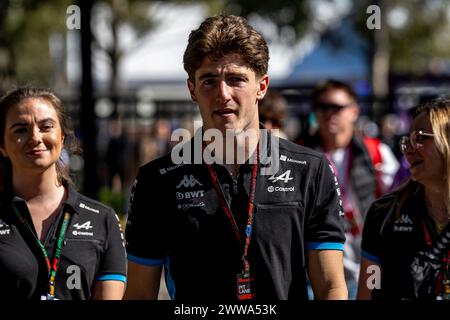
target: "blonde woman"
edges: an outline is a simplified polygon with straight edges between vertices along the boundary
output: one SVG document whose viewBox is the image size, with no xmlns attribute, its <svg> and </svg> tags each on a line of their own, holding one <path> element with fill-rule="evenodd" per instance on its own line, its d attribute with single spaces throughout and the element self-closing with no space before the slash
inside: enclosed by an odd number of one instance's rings
<svg viewBox="0 0 450 320">
<path fill-rule="evenodd" d="M 398 189 L 375 202 L 369 211 L 363 232 L 362 249 L 362 259 L 358 295 L 358 299 L 450 299 L 449 261 L 450 255 L 450 179 L 449 175 L 450 165 L 450 99 L 438 99 L 419 105 L 413 113 L 413 120 L 409 135 L 401 138 L 400 143 L 401 149 L 410 165 L 411 179 Z"/>
</svg>

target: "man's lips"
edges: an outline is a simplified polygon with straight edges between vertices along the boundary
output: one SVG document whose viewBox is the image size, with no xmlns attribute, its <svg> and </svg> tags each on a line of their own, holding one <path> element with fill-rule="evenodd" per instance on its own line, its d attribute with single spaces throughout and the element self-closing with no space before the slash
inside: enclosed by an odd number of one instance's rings
<svg viewBox="0 0 450 320">
<path fill-rule="evenodd" d="M 220 116 L 225 116 L 229 115 L 236 114 L 236 111 L 230 108 L 223 108 L 225 109 L 215 110 L 213 113 Z"/>
</svg>

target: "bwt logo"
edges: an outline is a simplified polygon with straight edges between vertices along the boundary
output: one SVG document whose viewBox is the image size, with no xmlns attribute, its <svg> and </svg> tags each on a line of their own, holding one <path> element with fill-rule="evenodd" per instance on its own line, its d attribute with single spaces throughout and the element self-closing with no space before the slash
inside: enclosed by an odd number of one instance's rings
<svg viewBox="0 0 450 320">
<path fill-rule="evenodd" d="M 188 199 L 192 199 L 202 197 L 204 196 L 204 192 L 203 190 L 199 190 L 197 191 L 191 191 L 183 193 L 181 192 L 176 192 L 176 198 L 179 200 Z"/>
<path fill-rule="evenodd" d="M 78 5 L 70 5 L 69 7 L 68 5 L 66 12 L 67 16 L 66 21 L 66 26 L 68 30 L 80 30 L 81 28 L 81 11 Z"/>
</svg>

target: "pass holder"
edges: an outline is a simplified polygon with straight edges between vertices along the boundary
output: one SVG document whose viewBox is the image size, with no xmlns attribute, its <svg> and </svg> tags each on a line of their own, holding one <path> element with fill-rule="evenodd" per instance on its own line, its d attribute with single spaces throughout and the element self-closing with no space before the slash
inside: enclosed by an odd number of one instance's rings
<svg viewBox="0 0 450 320">
<path fill-rule="evenodd" d="M 237 275 L 237 296 L 238 300 L 246 300 L 251 299 L 255 297 L 255 295 L 251 290 L 252 284 L 254 280 L 254 279 L 250 274 L 250 273 L 243 271 Z"/>
<path fill-rule="evenodd" d="M 442 286 L 442 291 L 438 296 L 437 294 L 436 300 L 450 300 L 450 280 L 446 279 L 447 280 L 442 280 L 441 284 Z"/>
<path fill-rule="evenodd" d="M 55 297 L 55 296 L 48 294 L 46 295 L 41 295 L 41 299 L 39 300 L 60 300 Z"/>
</svg>

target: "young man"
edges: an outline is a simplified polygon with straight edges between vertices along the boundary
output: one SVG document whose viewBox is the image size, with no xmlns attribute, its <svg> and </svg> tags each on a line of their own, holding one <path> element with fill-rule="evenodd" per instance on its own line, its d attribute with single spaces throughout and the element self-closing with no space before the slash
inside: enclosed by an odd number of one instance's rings
<svg viewBox="0 0 450 320">
<path fill-rule="evenodd" d="M 260 128 L 258 114 L 258 102 L 265 96 L 269 83 L 267 72 L 269 55 L 266 41 L 242 17 L 221 15 L 206 19 L 197 30 L 191 32 L 184 56 L 184 66 L 188 74 L 187 84 L 193 101 L 198 104 L 203 122 L 203 129 L 196 132 L 203 136 L 201 147 L 195 145 L 195 137 L 186 145 L 193 148 L 193 159 L 200 155 L 201 162 L 177 164 L 173 162 L 173 152 L 140 167 L 132 197 L 126 232 L 129 267 L 129 276 L 126 299 L 157 299 L 161 273 L 164 266 L 168 290 L 173 299 L 185 301 L 223 301 L 250 299 L 306 299 L 306 270 L 317 298 L 324 299 L 346 299 L 347 295 L 343 272 L 342 252 L 344 239 L 343 218 L 335 178 L 327 160 L 323 155 L 281 139 L 278 145 L 273 145 L 271 136 L 265 141 L 259 138 L 265 134 Z M 278 170 L 270 175 L 265 175 L 262 160 L 268 154 L 277 154 Z M 213 133 L 220 134 L 223 148 L 212 148 L 213 142 L 206 138 Z M 209 164 L 212 156 L 216 163 Z"/>
<path fill-rule="evenodd" d="M 355 124 L 359 115 L 359 108 L 356 95 L 352 88 L 345 83 L 334 80 L 329 80 L 317 86 L 313 94 L 313 105 L 319 126 L 317 135 L 306 141 L 306 146 L 325 153 L 334 167 L 339 183 L 346 220 L 346 240 L 344 254 L 344 261 L 345 275 L 350 298 L 355 299 L 359 272 L 361 234 L 366 212 L 375 199 L 388 190 L 399 165 L 394 155 L 388 146 L 381 143 L 378 139 L 355 136 Z"/>
</svg>

